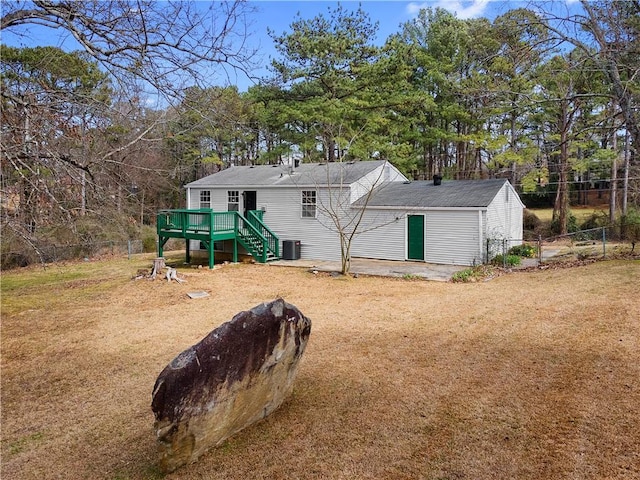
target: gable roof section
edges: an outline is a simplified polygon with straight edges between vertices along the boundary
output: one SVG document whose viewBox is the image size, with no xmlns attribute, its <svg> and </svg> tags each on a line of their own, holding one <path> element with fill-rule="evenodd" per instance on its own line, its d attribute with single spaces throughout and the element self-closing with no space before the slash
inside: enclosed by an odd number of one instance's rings
<svg viewBox="0 0 640 480">
<path fill-rule="evenodd" d="M 351 184 L 383 165 L 386 161 L 360 161 L 356 162 L 339 162 L 323 164 L 319 163 L 302 163 L 290 173 L 289 166 L 278 165 L 234 166 L 185 185 L 188 188 L 242 187 L 301 186 L 321 186 L 342 184 L 347 185 Z"/>
<path fill-rule="evenodd" d="M 504 179 L 491 179 L 487 180 L 469 180 L 443 181 L 441 185 L 435 186 L 431 181 L 416 181 L 408 183 L 398 182 L 391 182 L 377 188 L 373 193 L 368 203 L 369 207 L 399 207 L 422 208 L 485 208 L 489 205 L 508 180 Z M 362 199 L 354 205 L 363 205 Z"/>
</svg>

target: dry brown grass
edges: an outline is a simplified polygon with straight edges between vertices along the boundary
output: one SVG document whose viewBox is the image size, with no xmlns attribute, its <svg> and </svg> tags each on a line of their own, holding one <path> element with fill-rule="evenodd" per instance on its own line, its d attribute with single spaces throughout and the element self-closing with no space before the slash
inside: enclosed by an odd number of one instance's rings
<svg viewBox="0 0 640 480">
<path fill-rule="evenodd" d="M 165 477 L 171 479 L 625 479 L 640 478 L 640 262 L 605 261 L 579 268 L 510 274 L 482 283 L 458 284 L 376 278 L 343 279 L 275 266 L 231 265 L 213 270 L 182 270 L 188 284 L 128 280 L 138 269 L 151 264 L 148 257 L 2 273 L 2 479 L 126 479 L 163 478 L 156 468 L 156 450 L 150 401 L 154 378 L 173 357 L 239 311 L 279 296 L 298 306 L 314 323 L 293 396 L 274 415 L 242 432 L 195 463 Z M 204 289 L 212 294 L 208 299 L 189 300 L 185 292 Z"/>
</svg>

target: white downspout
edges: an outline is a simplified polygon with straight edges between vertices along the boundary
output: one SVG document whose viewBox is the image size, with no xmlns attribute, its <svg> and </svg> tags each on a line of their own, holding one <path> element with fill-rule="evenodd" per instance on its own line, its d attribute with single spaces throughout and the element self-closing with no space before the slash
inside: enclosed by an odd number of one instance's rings
<svg viewBox="0 0 640 480">
<path fill-rule="evenodd" d="M 484 251 L 483 253 L 484 246 L 483 248 L 485 233 L 483 227 L 482 214 L 483 212 L 480 208 L 478 211 L 478 220 L 479 242 L 479 258 L 482 263 L 484 262 Z"/>
</svg>

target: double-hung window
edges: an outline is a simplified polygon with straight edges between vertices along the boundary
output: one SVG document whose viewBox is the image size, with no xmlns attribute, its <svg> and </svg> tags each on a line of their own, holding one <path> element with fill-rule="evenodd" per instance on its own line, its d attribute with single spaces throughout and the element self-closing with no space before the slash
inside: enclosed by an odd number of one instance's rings
<svg viewBox="0 0 640 480">
<path fill-rule="evenodd" d="M 317 192 L 313 190 L 303 190 L 301 198 L 302 214 L 302 218 L 316 218 L 317 210 Z"/>
<path fill-rule="evenodd" d="M 207 190 L 203 190 L 201 191 L 200 192 L 200 196 L 199 200 L 200 200 L 199 208 L 211 208 L 211 192 Z"/>
<path fill-rule="evenodd" d="M 228 206 L 227 210 L 230 211 L 239 211 L 239 191 L 229 191 L 227 192 L 228 196 Z"/>
</svg>

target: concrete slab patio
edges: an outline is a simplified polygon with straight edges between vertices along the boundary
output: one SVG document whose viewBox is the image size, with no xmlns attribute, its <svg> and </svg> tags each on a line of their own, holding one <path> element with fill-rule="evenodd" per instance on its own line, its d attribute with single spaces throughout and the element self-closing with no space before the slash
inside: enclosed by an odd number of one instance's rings
<svg viewBox="0 0 640 480">
<path fill-rule="evenodd" d="M 454 273 L 469 268 L 465 266 L 455 265 L 442 265 L 419 262 L 374 260 L 376 259 L 353 258 L 351 264 L 350 274 L 382 276 L 389 277 L 402 277 L 413 276 L 435 281 L 449 281 Z M 341 267 L 340 262 L 335 262 L 315 260 L 280 260 L 271 262 L 270 265 L 296 267 L 312 269 L 322 272 L 340 272 Z"/>
</svg>

